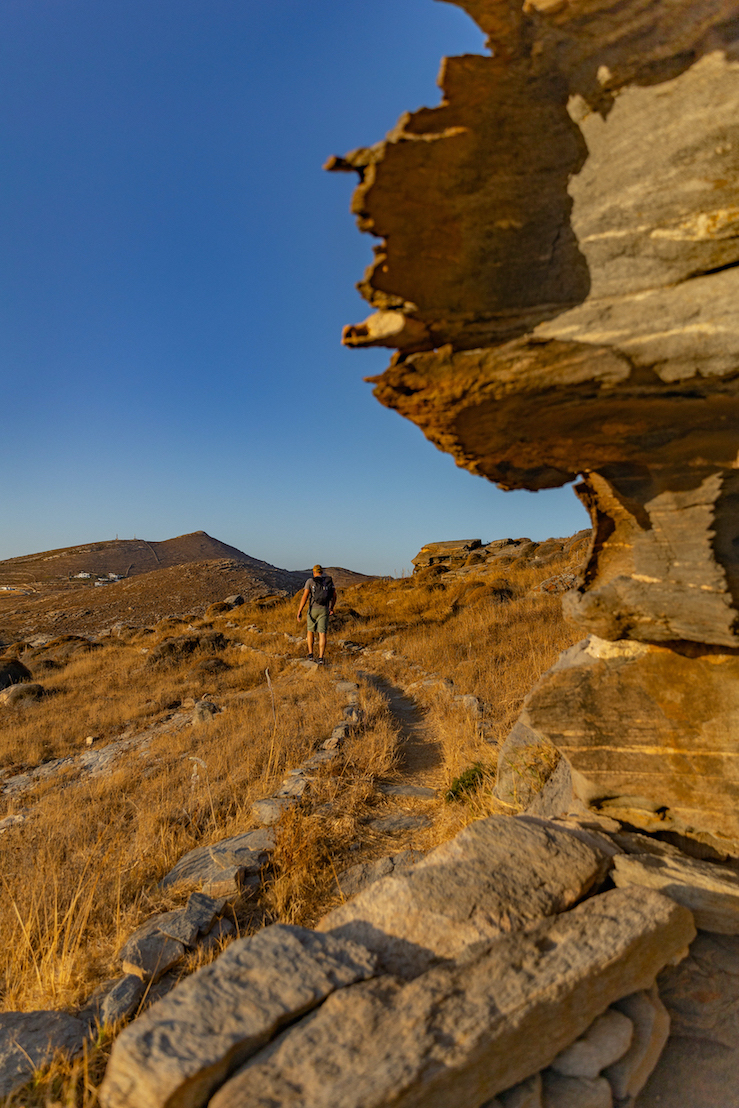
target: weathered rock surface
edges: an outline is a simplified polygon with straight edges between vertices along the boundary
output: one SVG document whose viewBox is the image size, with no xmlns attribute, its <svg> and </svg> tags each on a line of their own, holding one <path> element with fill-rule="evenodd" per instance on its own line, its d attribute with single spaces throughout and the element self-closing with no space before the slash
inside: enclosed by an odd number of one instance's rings
<svg viewBox="0 0 739 1108">
<path fill-rule="evenodd" d="M 533 0 L 508 6 L 486 0 L 456 0 L 487 34 L 491 55 L 447 58 L 441 71 L 441 106 L 405 114 L 383 142 L 331 160 L 328 167 L 360 174 L 352 208 L 362 229 L 381 239 L 360 289 L 375 311 L 367 321 L 344 329 L 349 346 L 386 345 L 399 351 L 376 385 L 377 399 L 410 419 L 458 464 L 507 488 L 551 488 L 583 475 L 577 490 L 593 518 L 593 536 L 584 572 L 564 597 L 569 616 L 602 639 L 652 643 L 645 652 L 588 669 L 571 659 L 542 681 L 529 707 L 530 725 L 565 752 L 587 804 L 619 803 L 625 819 L 651 829 L 659 822 L 683 834 L 727 840 L 738 854 L 735 674 L 739 644 L 739 480 L 735 464 L 739 446 L 739 181 L 735 169 L 739 107 L 739 0 L 676 0 L 668 6 L 632 0 Z M 430 565 L 433 548 L 423 552 L 425 572 L 450 567 Z"/>
<path fill-rule="evenodd" d="M 507 934 L 456 963 L 437 966 L 408 984 L 386 976 L 335 992 L 315 1013 L 301 1021 L 249 1062 L 211 1099 L 212 1108 L 261 1108 L 288 1103 L 295 1108 L 323 1108 L 327 1104 L 351 1108 L 377 1108 L 391 1104 L 397 1108 L 474 1108 L 546 1066 L 566 1044 L 583 1032 L 614 999 L 649 985 L 659 967 L 684 948 L 695 932 L 689 912 L 650 890 L 613 890 L 523 932 Z"/>
<path fill-rule="evenodd" d="M 374 971 L 374 959 L 366 950 L 347 942 L 294 927 L 272 925 L 251 938 L 234 941 L 216 961 L 198 971 L 121 1033 L 114 1047 L 101 1091 L 103 1108 L 192 1108 L 206 1103 L 210 1094 L 233 1070 L 264 1045 L 278 1029 L 319 1004 L 329 993 L 370 977 Z"/>
<path fill-rule="evenodd" d="M 739 1060 L 737 1053 L 710 1041 L 671 1036 L 649 1081 L 636 1100 L 636 1108 L 688 1108 L 739 1108 L 739 1088 L 736 1077 Z"/>
<path fill-rule="evenodd" d="M 534 729 L 528 716 L 524 710 L 501 746 L 498 754 L 496 783 L 493 795 L 516 810 L 527 809 L 545 785 L 558 757 L 556 750 L 548 739 Z"/>
<path fill-rule="evenodd" d="M 456 957 L 466 948 L 573 906 L 604 876 L 609 863 L 605 856 L 562 830 L 500 815 L 476 822 L 403 873 L 384 878 L 359 895 L 353 901 L 334 910 L 321 921 L 318 928 L 356 941 L 376 951 L 389 972 L 414 974 L 438 957 Z"/>
<path fill-rule="evenodd" d="M 739 657 L 731 652 L 685 651 L 634 642 L 611 643 L 593 636 L 565 652 L 531 692 L 526 703 L 531 726 L 559 749 L 571 764 L 575 792 L 584 802 L 646 830 L 672 830 L 685 834 L 711 836 L 718 848 L 739 854 L 739 761 L 736 756 L 736 738 L 739 721 Z"/>
<path fill-rule="evenodd" d="M 698 929 L 732 935 L 739 934 L 739 876 L 730 869 L 690 858 L 679 858 L 672 855 L 657 856 L 652 854 L 638 855 L 621 855 L 614 858 L 613 881 L 617 886 L 640 885 L 658 889 L 692 911 Z"/>
<path fill-rule="evenodd" d="M 660 976 L 659 983 L 660 995 L 670 1015 L 673 1034 L 686 1038 L 705 1039 L 739 1052 L 739 937 L 699 933 L 687 956 L 679 965 L 667 967 Z"/>
<path fill-rule="evenodd" d="M 408 813 L 391 815 L 372 820 L 368 825 L 374 832 L 382 834 L 393 834 L 418 830 L 430 826 L 431 820 L 423 815 L 416 815 Z"/>
<path fill-rule="evenodd" d="M 124 974 L 137 976 L 144 981 L 156 981 L 166 973 L 184 957 L 186 945 L 161 932 L 158 927 L 158 917 L 153 917 L 131 935 L 120 951 L 119 958 Z"/>
<path fill-rule="evenodd" d="M 50 1059 L 55 1051 L 62 1050 L 73 1056 L 81 1051 L 89 1032 L 88 1024 L 64 1012 L 48 1011 L 33 1011 L 24 1013 L 10 1012 L 0 1013 L 0 1096 L 6 1096 L 26 1083 L 34 1071 Z"/>
<path fill-rule="evenodd" d="M 408 868 L 420 860 L 424 856 L 420 852 L 407 850 L 369 862 L 358 864 L 340 873 L 337 879 L 338 888 L 344 897 L 352 897 L 378 880 L 391 874 Z"/>
<path fill-rule="evenodd" d="M 160 882 L 161 888 L 170 888 L 182 883 L 199 883 L 205 893 L 218 897 L 237 891 L 239 884 L 251 877 L 257 877 L 269 860 L 269 856 L 274 847 L 274 835 L 271 831 L 257 830 L 231 837 L 211 845 L 197 848 L 184 855 Z"/>
<path fill-rule="evenodd" d="M 114 1023 L 121 1019 L 126 1018 L 134 1012 L 143 998 L 147 986 L 142 977 L 136 974 L 129 973 L 122 977 L 105 996 L 100 1007 L 100 1023 L 105 1024 Z"/>
</svg>

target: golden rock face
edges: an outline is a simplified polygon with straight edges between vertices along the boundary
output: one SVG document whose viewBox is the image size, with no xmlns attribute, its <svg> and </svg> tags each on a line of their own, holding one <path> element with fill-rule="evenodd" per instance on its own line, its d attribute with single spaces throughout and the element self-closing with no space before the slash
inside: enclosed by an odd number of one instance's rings
<svg viewBox="0 0 739 1108">
<path fill-rule="evenodd" d="M 660 681 L 675 691 L 684 680 L 697 689 L 702 679 L 685 674 L 681 642 L 703 651 L 739 651 L 739 0 L 677 0 L 677 3 L 645 5 L 635 0 L 465 0 L 461 4 L 489 36 L 490 55 L 446 59 L 439 80 L 443 91 L 442 105 L 405 115 L 382 143 L 335 160 L 334 168 L 358 170 L 361 180 L 352 205 L 361 229 L 380 237 L 375 259 L 359 288 L 377 312 L 363 323 L 345 328 L 348 346 L 383 345 L 397 348 L 390 368 L 375 381 L 375 396 L 414 422 L 460 465 L 507 488 L 547 488 L 581 478 L 577 491 L 590 511 L 594 528 L 591 555 L 580 585 L 567 599 L 568 613 L 587 631 L 609 640 L 660 643 Z M 586 728 L 578 741 L 589 752 L 586 769 L 578 769 L 581 793 L 596 804 L 623 794 L 613 764 L 633 763 L 624 746 L 607 758 Z M 707 794 L 693 787 L 703 771 L 686 753 L 670 770 L 672 781 L 684 783 L 692 816 L 676 820 L 699 831 Z M 725 822 L 739 849 L 730 774 L 714 773 L 713 834 Z M 733 676 L 713 683 L 714 710 L 731 712 Z M 659 780 L 671 800 L 649 792 L 658 810 L 679 803 L 680 788 Z M 726 731 L 716 755 L 726 769 L 739 743 Z M 537 725 L 548 736 L 556 730 L 545 714 L 555 712 L 545 696 Z M 554 738 L 574 767 L 583 764 L 571 745 Z M 605 676 L 588 672 L 594 704 Z M 693 656 L 690 675 L 703 665 Z"/>
</svg>

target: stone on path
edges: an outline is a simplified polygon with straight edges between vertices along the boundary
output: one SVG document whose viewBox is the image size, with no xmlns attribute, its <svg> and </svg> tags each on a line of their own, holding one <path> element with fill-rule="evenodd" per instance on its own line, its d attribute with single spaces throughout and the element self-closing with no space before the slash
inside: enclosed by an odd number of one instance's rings
<svg viewBox="0 0 739 1108">
<path fill-rule="evenodd" d="M 396 783 L 382 783 L 377 787 L 379 792 L 385 795 L 408 797 L 413 797 L 432 798 L 436 796 L 436 790 L 428 787 L 410 784 Z"/>
<path fill-rule="evenodd" d="M 699 933 L 687 956 L 679 965 L 667 967 L 660 976 L 659 985 L 660 995 L 670 1015 L 673 1035 L 708 1040 L 739 1052 L 739 937 Z"/>
<path fill-rule="evenodd" d="M 89 1032 L 87 1023 L 63 1012 L 51 1011 L 33 1011 L 25 1013 L 9 1012 L 0 1013 L 0 1096 L 7 1096 L 27 1082 L 35 1070 L 51 1059 L 54 1051 L 63 1050 L 72 1055 L 80 1052 Z"/>
<path fill-rule="evenodd" d="M 135 1011 L 142 999 L 146 990 L 146 983 L 139 975 L 129 973 L 122 977 L 105 996 L 100 1006 L 100 1020 L 102 1024 L 111 1024 L 129 1016 Z"/>
<path fill-rule="evenodd" d="M 377 950 L 390 973 L 415 973 L 435 957 L 456 957 L 466 946 L 488 940 L 574 906 L 604 876 L 609 861 L 604 855 L 552 824 L 545 825 L 503 816 L 493 816 L 470 825 L 450 841 L 439 846 L 408 871 L 385 878 L 352 900 L 329 913 L 318 925 L 320 931 L 332 931 Z"/>
<path fill-rule="evenodd" d="M 211 951 L 228 939 L 233 938 L 236 934 L 236 928 L 232 921 L 228 919 L 220 919 L 215 922 L 213 926 L 203 938 L 200 947 L 207 952 Z"/>
<path fill-rule="evenodd" d="M 614 1007 L 628 1017 L 635 1029 L 631 1045 L 623 1057 L 605 1070 L 603 1075 L 607 1078 L 617 1100 L 638 1095 L 653 1071 L 667 1042 L 670 1030 L 670 1017 L 660 999 L 656 985 L 651 990 L 638 992 L 617 1002 Z"/>
<path fill-rule="evenodd" d="M 358 683 L 347 680 L 340 680 L 335 682 L 335 687 L 338 692 L 348 694 L 357 693 L 359 689 Z"/>
<path fill-rule="evenodd" d="M 255 801 L 251 806 L 252 815 L 264 826 L 274 826 L 282 817 L 297 801 L 294 797 L 274 796 Z"/>
<path fill-rule="evenodd" d="M 391 834 L 401 832 L 418 830 L 430 826 L 431 820 L 425 815 L 397 814 L 372 820 L 369 824 L 370 829 L 381 834 Z"/>
<path fill-rule="evenodd" d="M 357 945 L 295 927 L 274 924 L 252 937 L 234 941 L 216 961 L 198 971 L 122 1032 L 115 1044 L 101 1091 L 102 1108 L 193 1108 L 207 1103 L 210 1093 L 241 1063 L 265 1044 L 283 1026 L 318 1005 L 332 992 L 372 976 L 375 962 L 370 954 Z"/>
<path fill-rule="evenodd" d="M 352 897 L 381 878 L 409 867 L 422 859 L 424 853 L 416 851 L 407 850 L 369 862 L 360 863 L 345 870 L 338 875 L 337 881 L 338 889 L 344 897 Z"/>
<path fill-rule="evenodd" d="M 319 1009 L 287 1030 L 281 1038 L 251 1059 L 210 1101 L 210 1108 L 268 1108 L 289 1104 L 291 1108 L 387 1108 L 474 1108 L 548 1065 L 560 1050 L 580 1035 L 607 1006 L 622 996 L 649 986 L 663 964 L 684 949 L 695 933 L 690 912 L 653 890 L 614 889 L 525 931 L 510 933 L 456 962 L 439 965 L 408 983 L 387 976 L 337 991 Z"/>
<path fill-rule="evenodd" d="M 671 853 L 661 856 L 650 854 L 617 856 L 614 860 L 613 880 L 617 886 L 636 885 L 659 889 L 692 911 L 698 928 L 724 934 L 739 934 L 739 874 L 722 866 L 684 856 L 676 856 Z"/>
<path fill-rule="evenodd" d="M 593 1023 L 582 1036 L 559 1054 L 550 1065 L 553 1071 L 565 1076 L 587 1078 L 596 1078 L 604 1068 L 616 1062 L 624 1056 L 631 1045 L 634 1029 L 632 1022 L 627 1016 L 613 1009 L 607 1009 Z"/>
<path fill-rule="evenodd" d="M 160 888 L 171 888 L 181 883 L 196 882 L 214 896 L 226 895 L 238 891 L 239 884 L 249 876 L 257 877 L 268 861 L 270 852 L 274 849 L 274 833 L 261 829 L 236 835 L 207 846 L 196 848 L 182 857 L 160 883 Z M 221 885 L 228 886 L 219 892 Z"/>
<path fill-rule="evenodd" d="M 131 935 L 119 953 L 119 958 L 124 974 L 133 974 L 145 981 L 155 982 L 184 957 L 185 951 L 184 943 L 170 938 L 158 930 L 157 921 L 158 917 L 153 917 Z"/>
<path fill-rule="evenodd" d="M 602 1078 L 589 1079 L 564 1076 L 551 1070 L 543 1074 L 543 1108 L 612 1108 L 613 1102 L 611 1087 L 606 1079 Z"/>
</svg>

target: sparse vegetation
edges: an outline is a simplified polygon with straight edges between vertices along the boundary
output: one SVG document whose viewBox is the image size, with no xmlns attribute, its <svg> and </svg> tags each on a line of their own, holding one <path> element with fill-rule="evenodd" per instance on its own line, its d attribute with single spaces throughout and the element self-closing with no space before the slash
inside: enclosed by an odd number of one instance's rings
<svg viewBox="0 0 739 1108">
<path fill-rule="evenodd" d="M 545 568 L 511 566 L 504 581 L 475 565 L 467 577 L 442 574 L 369 582 L 342 591 L 330 647 L 330 668 L 314 677 L 292 663 L 305 649 L 296 641 L 295 599 L 263 599 L 187 622 L 172 619 L 103 637 L 96 649 L 67 635 L 34 650 L 17 643 L 14 652 L 46 689 L 40 703 L 4 710 L 0 720 L 0 769 L 4 780 L 60 758 L 71 759 L 48 777 L 35 778 L 31 789 L 4 800 L 0 815 L 31 812 L 25 823 L 0 835 L 3 895 L 0 899 L 0 1006 L 5 1010 L 76 1006 L 116 972 L 115 955 L 123 940 L 149 915 L 183 904 L 187 891 L 165 894 L 156 884 L 184 852 L 254 826 L 249 807 L 325 740 L 341 714 L 341 698 L 329 677 L 359 679 L 363 727 L 346 745 L 339 767 L 317 774 L 309 807 L 297 808 L 283 817 L 269 881 L 260 896 L 243 902 L 235 919 L 242 934 L 274 919 L 312 925 L 340 899 L 335 876 L 348 866 L 408 845 L 425 850 L 480 816 L 499 809 L 492 795 L 497 749 L 519 712 L 525 693 L 562 650 L 579 636 L 563 622 L 559 599 L 529 589 L 563 567 L 550 563 Z M 432 825 L 400 843 L 370 831 L 369 819 L 384 814 L 390 802 L 373 785 L 400 774 L 398 729 L 379 681 L 412 695 L 438 745 L 437 800 L 404 801 L 405 810 L 433 813 Z M 109 1044 L 104 1035 L 82 1060 L 53 1067 L 23 1104 L 62 1103 L 91 1108 Z M 90 736 L 96 749 L 121 741 L 131 743 L 106 773 L 82 775 L 76 759 Z M 220 709 L 210 722 L 190 725 L 192 703 L 206 698 Z M 337 638 L 368 647 L 372 653 L 358 657 L 339 648 Z M 454 697 L 459 693 L 479 698 L 479 707 Z M 183 973 L 200 964 L 194 956 Z"/>
</svg>

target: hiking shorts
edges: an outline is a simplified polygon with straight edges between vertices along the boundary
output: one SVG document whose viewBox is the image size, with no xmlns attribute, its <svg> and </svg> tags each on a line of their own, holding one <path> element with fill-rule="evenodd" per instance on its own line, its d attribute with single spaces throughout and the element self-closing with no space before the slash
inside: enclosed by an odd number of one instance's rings
<svg viewBox="0 0 739 1108">
<path fill-rule="evenodd" d="M 308 608 L 307 617 L 307 630 L 314 633 L 325 634 L 328 628 L 329 611 L 327 607 L 313 605 Z"/>
</svg>

